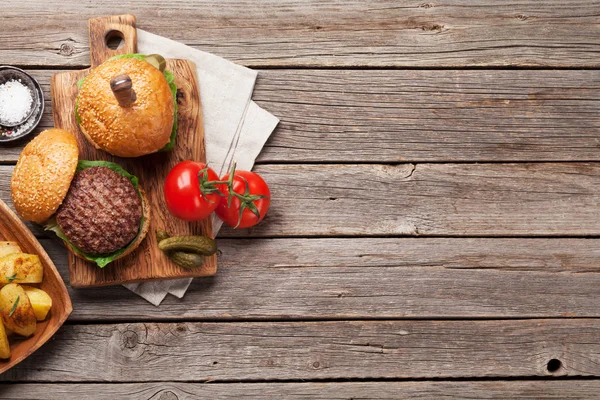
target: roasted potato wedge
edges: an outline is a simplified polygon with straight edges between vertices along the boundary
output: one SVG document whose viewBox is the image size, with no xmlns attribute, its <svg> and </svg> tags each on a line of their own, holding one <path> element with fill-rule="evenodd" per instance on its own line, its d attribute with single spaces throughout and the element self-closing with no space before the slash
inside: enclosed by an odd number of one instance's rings
<svg viewBox="0 0 600 400">
<path fill-rule="evenodd" d="M 22 252 L 17 242 L 4 241 L 0 241 L 0 257 L 4 257 L 4 256 L 16 253 L 20 253 Z"/>
<path fill-rule="evenodd" d="M 27 337 L 32 335 L 36 329 L 36 316 L 30 301 L 23 287 L 15 283 L 9 283 L 0 290 L 0 313 L 5 326 L 19 335 Z"/>
<path fill-rule="evenodd" d="M 27 286 L 22 286 L 26 293 L 29 298 L 30 302 L 35 314 L 37 321 L 43 321 L 46 317 L 52 306 L 52 300 L 50 296 L 44 291 L 38 288 Z"/>
<path fill-rule="evenodd" d="M 0 285 L 4 285 L 12 282 L 19 283 L 41 283 L 43 279 L 43 267 L 37 255 L 21 253 L 13 253 L 0 258 Z"/>
<path fill-rule="evenodd" d="M 9 344 L 8 336 L 1 318 L 0 319 L 0 359 L 7 359 L 11 357 L 10 342 Z"/>
</svg>

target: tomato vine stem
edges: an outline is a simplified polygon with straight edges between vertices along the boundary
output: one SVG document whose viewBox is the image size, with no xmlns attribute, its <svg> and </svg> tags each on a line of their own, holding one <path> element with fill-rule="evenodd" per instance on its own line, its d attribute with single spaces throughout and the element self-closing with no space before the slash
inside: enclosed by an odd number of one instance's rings
<svg viewBox="0 0 600 400">
<path fill-rule="evenodd" d="M 198 179 L 200 187 L 200 191 L 204 199 L 208 201 L 206 196 L 210 194 L 217 194 L 223 197 L 226 195 L 220 191 L 217 185 L 223 184 L 227 184 L 229 181 L 212 181 L 208 179 L 208 164 L 205 168 L 201 169 L 198 173 Z"/>
<path fill-rule="evenodd" d="M 233 190 L 233 183 L 236 165 L 234 161 L 228 181 L 228 189 L 229 193 L 227 206 L 230 208 L 233 197 L 237 198 L 241 201 L 239 212 L 238 221 L 234 229 L 236 229 L 241 223 L 244 210 L 249 209 L 260 221 L 261 215 L 258 209 L 254 203 L 254 201 L 265 198 L 269 198 L 269 196 L 263 195 L 251 195 L 248 181 L 242 176 L 238 176 L 244 183 L 245 187 L 243 195 L 238 193 Z"/>
</svg>

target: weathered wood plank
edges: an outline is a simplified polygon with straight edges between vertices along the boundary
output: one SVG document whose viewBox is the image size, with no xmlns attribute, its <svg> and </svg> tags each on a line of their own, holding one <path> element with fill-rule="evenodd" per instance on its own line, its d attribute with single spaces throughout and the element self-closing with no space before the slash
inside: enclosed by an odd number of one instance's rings
<svg viewBox="0 0 600 400">
<path fill-rule="evenodd" d="M 285 162 L 328 162 L 521 161 L 599 161 L 600 115 L 597 94 L 600 90 L 600 70 L 566 70 L 466 71 L 424 70 L 361 71 L 357 70 L 334 71 L 326 70 L 262 70 L 253 97 L 262 106 L 281 118 L 281 122 L 259 158 L 260 163 Z M 33 74 L 39 79 L 47 97 L 46 112 L 38 130 L 52 126 L 49 90 L 49 79 L 56 71 L 32 70 Z M 11 147 L 1 148 L 0 162 L 16 162 L 25 141 Z"/>
<path fill-rule="evenodd" d="M 260 400 L 282 398 L 294 400 L 330 399 L 345 400 L 358 398 L 366 400 L 425 399 L 482 399 L 495 400 L 518 399 L 549 400 L 581 400 L 594 398 L 600 390 L 600 380 L 572 380 L 504 381 L 463 381 L 459 382 L 445 381 L 395 382 L 346 382 L 324 383 L 315 382 L 297 383 L 229 383 L 223 384 L 167 382 L 161 383 L 85 384 L 0 384 L 0 391 L 5 400 L 22 400 L 24 394 L 29 399 L 60 400 L 71 398 L 86 400 L 113 398 L 127 400 L 163 400 L 204 399 L 208 398 Z"/>
<path fill-rule="evenodd" d="M 435 235 L 472 236 L 503 236 L 600 235 L 600 220 L 597 215 L 600 201 L 600 163 L 552 163 L 524 164 L 484 164 L 314 165 L 260 165 L 256 169 L 270 185 L 272 197 L 271 208 L 264 221 L 256 227 L 246 230 L 222 229 L 221 237 L 244 236 L 343 236 L 366 235 L 422 236 Z M 10 203 L 9 181 L 14 166 L 0 166 L 0 198 Z"/>
<path fill-rule="evenodd" d="M 15 381 L 59 382 L 112 381 L 123 382 L 158 381 L 241 381 L 245 380 L 397 378 L 495 377 L 546 376 L 600 376 L 600 319 L 579 319 L 573 320 L 429 321 L 392 321 L 241 323 L 147 323 L 107 325 L 65 325 L 50 343 L 4 374 L 1 379 Z M 546 365 L 552 359 L 560 360 L 562 366 L 552 374 Z"/>
<path fill-rule="evenodd" d="M 280 117 L 282 122 L 259 158 L 259 162 L 345 162 L 508 161 L 599 160 L 600 120 L 598 94 L 600 90 L 600 70 L 570 71 L 462 71 L 458 70 L 376 71 L 320 71 L 302 70 L 280 71 L 265 70 L 260 73 L 254 97 L 259 104 Z"/>
<path fill-rule="evenodd" d="M 600 198 L 600 163 L 570 163 L 566 164 L 412 164 L 386 165 L 264 165 L 255 169 L 264 176 L 271 188 L 272 198 L 271 209 L 264 222 L 246 232 L 224 229 L 222 236 L 259 236 L 418 235 L 497 236 L 513 235 L 530 236 L 543 235 L 600 235 L 600 220 L 597 215 Z"/>
<path fill-rule="evenodd" d="M 484 317 L 505 318 L 578 316 L 583 317 L 600 317 L 600 252 L 597 240 L 581 239 L 444 239 L 440 238 L 394 239 L 220 239 L 219 273 L 211 279 L 196 279 L 182 301 L 169 295 L 158 309 L 120 286 L 85 290 L 69 289 L 75 308 L 70 321 L 126 321 L 184 319 L 192 320 L 271 319 L 413 318 Z M 64 277 L 68 281 L 65 251 L 63 246 L 45 238 L 42 242 Z"/>
<path fill-rule="evenodd" d="M 139 27 L 250 66 L 370 66 L 437 67 L 526 65 L 596 67 L 600 65 L 598 56 L 600 37 L 598 29 L 600 6 L 597 2 L 584 0 L 500 1 L 441 0 L 433 2 L 384 0 L 372 3 L 361 1 L 317 0 L 282 2 L 277 0 L 222 2 L 215 0 L 190 0 L 178 2 L 176 6 L 167 6 L 160 0 L 126 0 L 119 2 L 100 0 L 84 8 L 78 0 L 59 1 L 5 0 L 0 25 L 1 61 L 10 64 L 57 66 L 89 66 L 87 18 L 135 12 Z"/>
</svg>

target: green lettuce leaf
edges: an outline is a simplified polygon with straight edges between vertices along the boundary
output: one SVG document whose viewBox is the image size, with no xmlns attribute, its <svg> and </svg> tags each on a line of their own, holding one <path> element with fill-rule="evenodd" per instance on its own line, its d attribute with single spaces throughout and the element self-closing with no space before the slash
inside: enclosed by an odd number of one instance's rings
<svg viewBox="0 0 600 400">
<path fill-rule="evenodd" d="M 74 251 L 88 260 L 96 263 L 100 268 L 104 267 L 129 249 L 130 246 L 137 240 L 144 222 L 144 216 L 143 213 L 140 222 L 140 226 L 138 230 L 138 234 L 129 245 L 112 253 L 100 255 L 95 255 L 84 252 L 76 247 L 66 236 L 54 218 L 50 219 L 44 226 L 45 230 L 53 231 L 57 236 L 69 244 Z M 124 176 L 130 180 L 135 188 L 139 196 L 142 197 L 139 188 L 138 178 L 124 170 L 120 165 L 112 162 L 104 161 L 95 161 L 79 160 L 76 171 L 78 172 L 91 167 L 106 167 Z"/>
<path fill-rule="evenodd" d="M 75 116 L 77 124 L 80 125 L 81 123 L 81 119 L 78 113 L 78 97 L 76 98 L 75 107 Z"/>
<path fill-rule="evenodd" d="M 170 71 L 164 70 L 163 74 L 169 85 L 173 99 L 174 105 L 174 122 L 171 133 L 170 140 L 160 151 L 169 151 L 174 148 L 178 125 L 178 117 L 177 113 L 178 109 L 177 98 L 177 88 L 175 84 L 175 76 Z M 140 60 L 145 61 L 147 55 L 141 54 L 135 54 L 131 53 L 129 54 L 117 55 L 110 58 L 110 59 L 133 58 Z M 75 115 L 77 123 L 80 125 L 81 121 L 78 111 L 78 103 L 76 99 L 75 108 Z M 77 86 L 81 88 L 85 80 L 85 76 L 77 82 Z"/>
<path fill-rule="evenodd" d="M 178 125 L 178 115 L 177 92 L 177 88 L 175 84 L 175 76 L 169 71 L 165 70 L 163 73 L 169 85 L 174 102 L 174 123 L 173 125 L 169 143 L 162 148 L 161 151 L 171 151 L 174 147 L 177 133 Z"/>
<path fill-rule="evenodd" d="M 81 119 L 78 113 L 78 100 L 79 96 L 77 96 L 75 103 L 75 115 L 77 124 L 80 125 L 81 123 Z M 78 88 L 81 89 L 86 78 L 87 77 L 82 77 L 77 83 Z"/>
<path fill-rule="evenodd" d="M 113 162 L 98 160 L 94 161 L 84 160 L 79 160 L 77 165 L 76 172 L 80 172 L 87 168 L 96 167 L 105 167 L 110 169 L 129 179 L 134 186 L 137 192 L 141 195 L 139 191 L 139 183 L 137 177 L 129 173 L 118 164 Z"/>
<path fill-rule="evenodd" d="M 146 56 L 145 54 L 133 53 L 129 53 L 127 54 L 123 54 L 114 56 L 109 59 L 110 60 L 115 59 L 130 58 L 134 58 L 145 62 Z"/>
</svg>

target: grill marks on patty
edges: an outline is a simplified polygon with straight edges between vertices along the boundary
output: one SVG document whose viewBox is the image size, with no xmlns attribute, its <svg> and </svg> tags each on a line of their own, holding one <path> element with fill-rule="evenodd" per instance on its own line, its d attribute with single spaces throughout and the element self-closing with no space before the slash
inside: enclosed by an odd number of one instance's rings
<svg viewBox="0 0 600 400">
<path fill-rule="evenodd" d="M 106 167 L 90 167 L 76 174 L 72 182 L 67 195 L 56 216 L 57 221 L 63 232 L 75 246 L 86 253 L 95 254 L 107 254 L 123 248 L 135 238 L 138 232 L 142 214 L 142 205 L 140 197 L 130 180 L 116 172 Z"/>
</svg>

